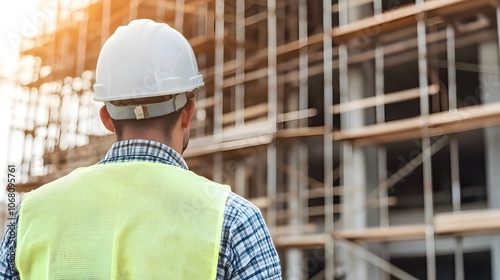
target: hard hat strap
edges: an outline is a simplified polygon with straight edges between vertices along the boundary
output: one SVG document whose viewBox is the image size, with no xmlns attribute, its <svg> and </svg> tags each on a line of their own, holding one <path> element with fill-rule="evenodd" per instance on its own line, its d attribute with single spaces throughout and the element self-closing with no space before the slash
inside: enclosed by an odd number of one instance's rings
<svg viewBox="0 0 500 280">
<path fill-rule="evenodd" d="M 163 102 L 150 104 L 133 105 L 125 106 L 115 106 L 110 102 L 106 101 L 105 103 L 109 113 L 112 118 L 116 120 L 133 119 L 143 119 L 162 116 L 171 113 L 180 109 L 184 107 L 188 100 L 187 93 L 177 94 L 174 98 Z"/>
</svg>

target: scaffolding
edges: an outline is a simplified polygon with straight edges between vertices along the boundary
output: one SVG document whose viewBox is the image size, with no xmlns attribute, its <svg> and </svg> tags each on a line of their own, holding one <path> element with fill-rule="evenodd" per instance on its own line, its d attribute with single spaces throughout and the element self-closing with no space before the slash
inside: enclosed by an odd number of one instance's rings
<svg viewBox="0 0 500 280">
<path fill-rule="evenodd" d="M 169 24 L 183 33 L 193 46 L 206 86 L 199 91 L 189 147 L 184 155 L 191 169 L 208 178 L 231 185 L 233 191 L 247 198 L 261 209 L 280 255 L 285 279 L 417 279 L 469 278 L 474 259 L 491 261 L 482 274 L 475 272 L 475 279 L 500 279 L 500 193 L 496 188 L 500 181 L 496 171 L 500 166 L 500 148 L 495 147 L 500 135 L 500 81 L 499 46 L 500 6 L 492 0 L 400 0 L 313 1 L 299 0 L 101 0 L 88 0 L 74 4 L 56 0 L 40 4 L 40 10 L 55 12 L 43 27 L 41 35 L 23 40 L 22 58 L 25 62 L 18 79 L 23 94 L 14 97 L 13 121 L 11 148 L 20 142 L 24 148 L 21 165 L 23 181 L 18 190 L 28 191 L 65 174 L 77 167 L 93 164 L 101 159 L 114 141 L 114 136 L 106 133 L 98 118 L 99 105 L 91 100 L 95 66 L 100 47 L 117 27 L 137 18 L 149 18 Z"/>
</svg>

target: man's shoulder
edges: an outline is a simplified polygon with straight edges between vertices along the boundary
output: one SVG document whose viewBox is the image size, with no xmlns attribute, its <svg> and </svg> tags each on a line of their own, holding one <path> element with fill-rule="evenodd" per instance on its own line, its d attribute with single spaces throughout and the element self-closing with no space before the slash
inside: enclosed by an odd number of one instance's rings
<svg viewBox="0 0 500 280">
<path fill-rule="evenodd" d="M 278 257 L 268 230 L 259 208 L 244 198 L 234 193 L 230 193 L 226 201 L 225 220 L 221 242 L 221 262 L 218 263 L 222 267 L 227 267 L 225 274 L 222 268 L 219 271 L 220 275 L 224 275 L 232 279 L 281 279 L 281 271 Z"/>
<path fill-rule="evenodd" d="M 225 214 L 227 222 L 231 224 L 238 224 L 243 223 L 249 220 L 261 219 L 262 216 L 259 208 L 246 199 L 233 192 L 230 192 L 227 198 L 226 205 Z"/>
<path fill-rule="evenodd" d="M 72 183 L 75 179 L 75 177 L 79 175 L 80 172 L 85 172 L 88 167 L 81 167 L 69 172 L 69 173 L 54 180 L 41 185 L 37 188 L 25 194 L 23 200 L 23 204 L 25 204 L 30 200 L 34 201 L 39 200 L 43 201 L 50 197 L 54 197 L 55 194 L 59 194 L 64 190 L 69 189 L 66 187 Z"/>
</svg>

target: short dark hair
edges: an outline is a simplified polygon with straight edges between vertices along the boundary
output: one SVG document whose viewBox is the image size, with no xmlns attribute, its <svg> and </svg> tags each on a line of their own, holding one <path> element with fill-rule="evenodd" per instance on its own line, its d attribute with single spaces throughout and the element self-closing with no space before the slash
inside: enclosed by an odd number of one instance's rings
<svg viewBox="0 0 500 280">
<path fill-rule="evenodd" d="M 146 129 L 157 129 L 163 131 L 167 140 L 171 140 L 172 133 L 176 125 L 179 120 L 181 115 L 182 109 L 166 115 L 152 118 L 143 119 L 135 120 L 137 119 L 119 120 L 114 120 L 113 118 L 113 123 L 117 137 L 117 140 L 120 141 L 123 139 L 123 131 L 128 127 L 135 130 Z"/>
</svg>

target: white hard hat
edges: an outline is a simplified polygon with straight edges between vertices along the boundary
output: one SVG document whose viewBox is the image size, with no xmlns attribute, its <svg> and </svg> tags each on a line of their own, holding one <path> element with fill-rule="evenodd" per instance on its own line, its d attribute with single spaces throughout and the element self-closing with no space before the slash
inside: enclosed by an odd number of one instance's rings
<svg viewBox="0 0 500 280">
<path fill-rule="evenodd" d="M 164 102 L 140 106 L 115 106 L 109 102 L 114 101 L 163 96 L 189 92 L 204 85 L 202 76 L 199 72 L 195 56 L 191 46 L 185 37 L 165 23 L 159 23 L 146 19 L 132 20 L 128 26 L 119 26 L 116 31 L 106 42 L 103 46 L 97 62 L 96 73 L 96 81 L 94 85 L 95 101 L 104 101 L 112 118 L 117 119 L 128 119 L 154 117 L 165 115 L 182 108 L 187 102 L 186 94 L 178 95 L 174 98 Z"/>
</svg>

